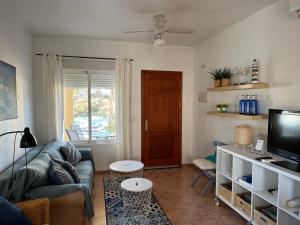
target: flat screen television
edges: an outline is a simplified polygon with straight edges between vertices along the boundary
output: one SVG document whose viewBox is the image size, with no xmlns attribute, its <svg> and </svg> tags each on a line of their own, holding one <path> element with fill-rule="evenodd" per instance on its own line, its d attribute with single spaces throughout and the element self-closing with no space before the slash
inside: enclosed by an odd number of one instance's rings
<svg viewBox="0 0 300 225">
<path fill-rule="evenodd" d="M 268 142 L 267 147 L 268 151 L 275 154 L 286 158 L 291 160 L 295 162 L 294 165 L 288 161 L 273 162 L 276 164 L 299 172 L 300 168 L 299 164 L 300 162 L 300 111 L 293 110 L 289 110 L 269 109 L 268 136 Z"/>
</svg>

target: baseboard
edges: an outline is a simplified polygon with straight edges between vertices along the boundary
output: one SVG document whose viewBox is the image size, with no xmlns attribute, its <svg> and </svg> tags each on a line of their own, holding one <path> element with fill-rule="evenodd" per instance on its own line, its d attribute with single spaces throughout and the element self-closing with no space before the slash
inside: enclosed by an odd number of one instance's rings
<svg viewBox="0 0 300 225">
<path fill-rule="evenodd" d="M 185 163 L 181 165 L 184 167 L 188 167 L 193 166 L 193 163 Z"/>
<path fill-rule="evenodd" d="M 147 167 L 143 168 L 146 170 L 157 169 L 168 169 L 186 167 L 191 167 L 194 165 L 191 163 L 185 163 L 180 166 L 175 165 L 173 166 L 163 166 L 151 167 Z M 94 174 L 98 175 L 109 174 L 109 170 L 99 170 L 94 172 L 96 173 Z"/>
<path fill-rule="evenodd" d="M 98 175 L 108 174 L 109 172 L 109 170 L 98 170 L 100 171 L 95 171 L 95 174 Z"/>
<path fill-rule="evenodd" d="M 146 170 L 155 169 L 170 169 L 175 168 L 173 169 L 184 167 L 189 167 L 193 165 L 192 163 L 184 163 L 186 164 L 182 164 L 181 166 L 176 165 L 164 166 L 159 166 L 147 167 L 143 168 Z"/>
</svg>

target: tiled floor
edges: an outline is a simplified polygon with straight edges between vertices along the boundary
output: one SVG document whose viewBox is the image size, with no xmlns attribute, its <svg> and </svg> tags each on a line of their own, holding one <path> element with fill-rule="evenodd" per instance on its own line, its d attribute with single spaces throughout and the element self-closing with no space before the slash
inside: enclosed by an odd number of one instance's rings
<svg viewBox="0 0 300 225">
<path fill-rule="evenodd" d="M 236 213 L 225 205 L 222 203 L 218 208 L 214 202 L 214 190 L 211 190 L 205 197 L 201 197 L 200 192 L 208 180 L 204 177 L 198 181 L 197 185 L 193 189 L 191 186 L 192 179 L 198 174 L 197 170 L 191 166 L 183 166 L 182 168 L 174 169 L 146 170 L 144 174 L 145 177 L 153 181 L 154 184 L 153 191 L 158 201 L 173 225 L 245 225 L 247 222 Z M 103 178 L 107 174 L 100 175 L 96 175 L 94 190 L 94 196 L 95 216 L 92 220 L 92 225 L 106 225 L 104 202 L 103 191 Z"/>
</svg>

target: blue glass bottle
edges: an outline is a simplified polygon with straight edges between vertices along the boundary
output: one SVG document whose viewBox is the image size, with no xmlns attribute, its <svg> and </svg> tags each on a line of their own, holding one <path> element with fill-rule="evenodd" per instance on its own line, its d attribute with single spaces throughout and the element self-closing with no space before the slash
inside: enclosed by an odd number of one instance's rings
<svg viewBox="0 0 300 225">
<path fill-rule="evenodd" d="M 247 95 L 247 99 L 245 101 L 245 113 L 246 115 L 250 115 L 250 111 L 251 105 L 250 95 Z"/>
<path fill-rule="evenodd" d="M 257 115 L 258 113 L 258 103 L 256 99 L 256 96 L 254 95 L 253 94 L 251 98 L 251 102 L 250 111 L 251 115 Z"/>
<path fill-rule="evenodd" d="M 244 95 L 240 96 L 242 97 L 239 104 L 239 113 L 241 114 L 245 114 L 245 96 Z"/>
</svg>

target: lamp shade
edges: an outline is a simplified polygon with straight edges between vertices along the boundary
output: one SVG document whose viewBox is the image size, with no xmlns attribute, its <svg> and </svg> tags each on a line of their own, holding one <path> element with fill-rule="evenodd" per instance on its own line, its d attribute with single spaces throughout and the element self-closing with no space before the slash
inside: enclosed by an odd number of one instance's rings
<svg viewBox="0 0 300 225">
<path fill-rule="evenodd" d="M 35 137 L 30 133 L 30 130 L 27 126 L 24 130 L 24 134 L 22 136 L 20 143 L 20 148 L 29 148 L 37 146 L 37 142 Z"/>
<path fill-rule="evenodd" d="M 241 125 L 236 127 L 235 128 L 235 143 L 241 145 L 250 145 L 252 143 L 253 139 L 253 131 L 252 127 L 251 127 L 247 125 Z"/>
</svg>

